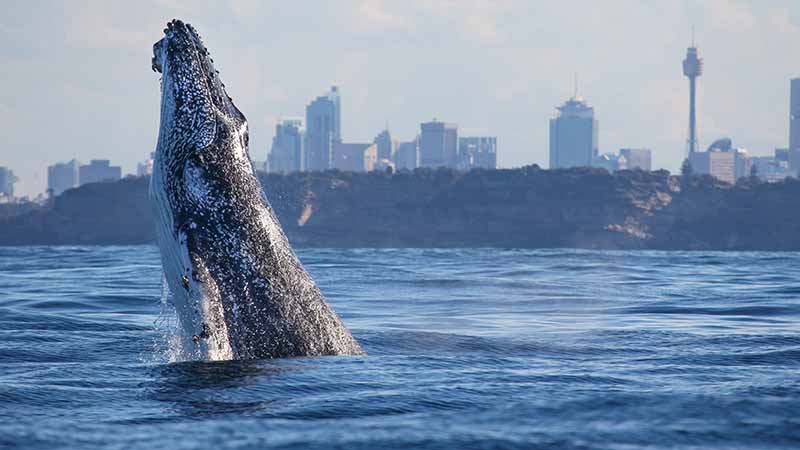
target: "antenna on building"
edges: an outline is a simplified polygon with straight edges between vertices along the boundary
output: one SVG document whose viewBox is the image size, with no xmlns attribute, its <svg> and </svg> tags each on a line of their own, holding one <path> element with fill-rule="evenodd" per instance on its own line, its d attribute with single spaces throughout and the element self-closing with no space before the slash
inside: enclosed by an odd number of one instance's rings
<svg viewBox="0 0 800 450">
<path fill-rule="evenodd" d="M 693 24 L 691 27 L 691 47 L 696 47 L 695 42 L 695 28 Z"/>
</svg>

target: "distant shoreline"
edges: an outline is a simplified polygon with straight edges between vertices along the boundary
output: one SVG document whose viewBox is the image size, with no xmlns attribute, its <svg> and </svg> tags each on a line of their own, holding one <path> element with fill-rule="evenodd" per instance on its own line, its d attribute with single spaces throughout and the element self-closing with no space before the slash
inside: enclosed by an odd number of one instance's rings
<svg viewBox="0 0 800 450">
<path fill-rule="evenodd" d="M 665 172 L 622 171 L 611 174 L 601 169 L 542 170 L 535 166 L 507 170 L 459 172 L 445 169 L 424 169 L 393 174 L 332 171 L 288 174 L 259 174 L 270 202 L 293 246 L 309 248 L 554 248 L 672 250 L 743 250 L 800 251 L 800 181 L 793 178 L 770 184 L 747 179 L 732 186 L 707 176 L 677 177 Z M 16 215 L 0 217 L 0 245 L 112 245 L 153 244 L 154 228 L 147 190 L 148 178 L 127 178 L 117 182 L 90 184 L 65 192 L 51 203 Z"/>
</svg>

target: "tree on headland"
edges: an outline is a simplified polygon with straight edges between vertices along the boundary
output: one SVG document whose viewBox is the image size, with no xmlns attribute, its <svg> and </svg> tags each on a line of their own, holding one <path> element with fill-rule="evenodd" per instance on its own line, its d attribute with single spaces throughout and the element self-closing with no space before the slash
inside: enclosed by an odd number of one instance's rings
<svg viewBox="0 0 800 450">
<path fill-rule="evenodd" d="M 688 158 L 686 158 L 683 162 L 681 168 L 681 176 L 684 177 L 691 177 L 693 174 L 693 168 Z"/>
</svg>

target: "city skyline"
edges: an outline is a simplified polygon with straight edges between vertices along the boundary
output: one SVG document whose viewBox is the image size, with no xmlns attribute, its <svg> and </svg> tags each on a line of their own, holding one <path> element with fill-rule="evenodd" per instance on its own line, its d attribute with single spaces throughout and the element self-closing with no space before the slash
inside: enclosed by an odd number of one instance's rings
<svg viewBox="0 0 800 450">
<path fill-rule="evenodd" d="M 771 155 L 774 149 L 788 146 L 789 80 L 800 74 L 796 46 L 791 45 L 800 35 L 800 10 L 790 2 L 715 1 L 649 5 L 623 1 L 565 6 L 524 2 L 476 3 L 354 1 L 335 4 L 307 3 L 288 13 L 269 3 L 203 3 L 107 7 L 101 3 L 73 3 L 68 9 L 56 1 L 35 6 L 14 3 L 1 23 L 0 32 L 9 44 L 1 53 L 10 78 L 0 94 L 0 113 L 4 122 L 0 163 L 19 175 L 18 195 L 31 195 L 45 191 L 47 165 L 70 160 L 110 159 L 131 174 L 153 149 L 157 136 L 158 79 L 149 70 L 150 48 L 167 19 L 176 16 L 195 22 L 215 45 L 210 49 L 229 85 L 232 97 L 250 120 L 252 157 L 262 161 L 269 150 L 277 117 L 293 115 L 324 87 L 335 83 L 344 89 L 342 139 L 351 142 L 370 142 L 388 119 L 394 136 L 405 142 L 412 140 L 422 119 L 439 116 L 460 125 L 459 134 L 474 136 L 496 135 L 503 142 L 498 166 L 547 165 L 548 119 L 572 90 L 572 73 L 579 71 L 582 81 L 581 93 L 595 106 L 601 121 L 600 153 L 627 147 L 645 147 L 653 149 L 653 167 L 677 172 L 686 150 L 688 86 L 677 65 L 690 42 L 692 24 L 708 69 L 698 81 L 699 148 L 704 148 L 719 137 L 730 136 L 754 155 Z M 329 19 L 309 21 L 308 16 Z"/>
</svg>

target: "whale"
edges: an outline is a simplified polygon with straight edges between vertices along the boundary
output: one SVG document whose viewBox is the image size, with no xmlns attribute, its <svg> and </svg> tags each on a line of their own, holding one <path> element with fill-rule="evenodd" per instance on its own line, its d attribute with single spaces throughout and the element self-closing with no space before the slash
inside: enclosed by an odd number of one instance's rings
<svg viewBox="0 0 800 450">
<path fill-rule="evenodd" d="M 365 353 L 327 301 L 292 249 L 255 173 L 248 152 L 249 137 L 247 120 L 228 94 L 208 50 L 194 27 L 178 19 L 168 22 L 163 35 L 153 46 L 152 69 L 161 74 L 160 122 L 149 192 L 156 222 L 156 237 L 171 303 L 175 308 L 183 357 L 190 360 L 242 360 L 331 355 L 361 355 Z"/>
</svg>

